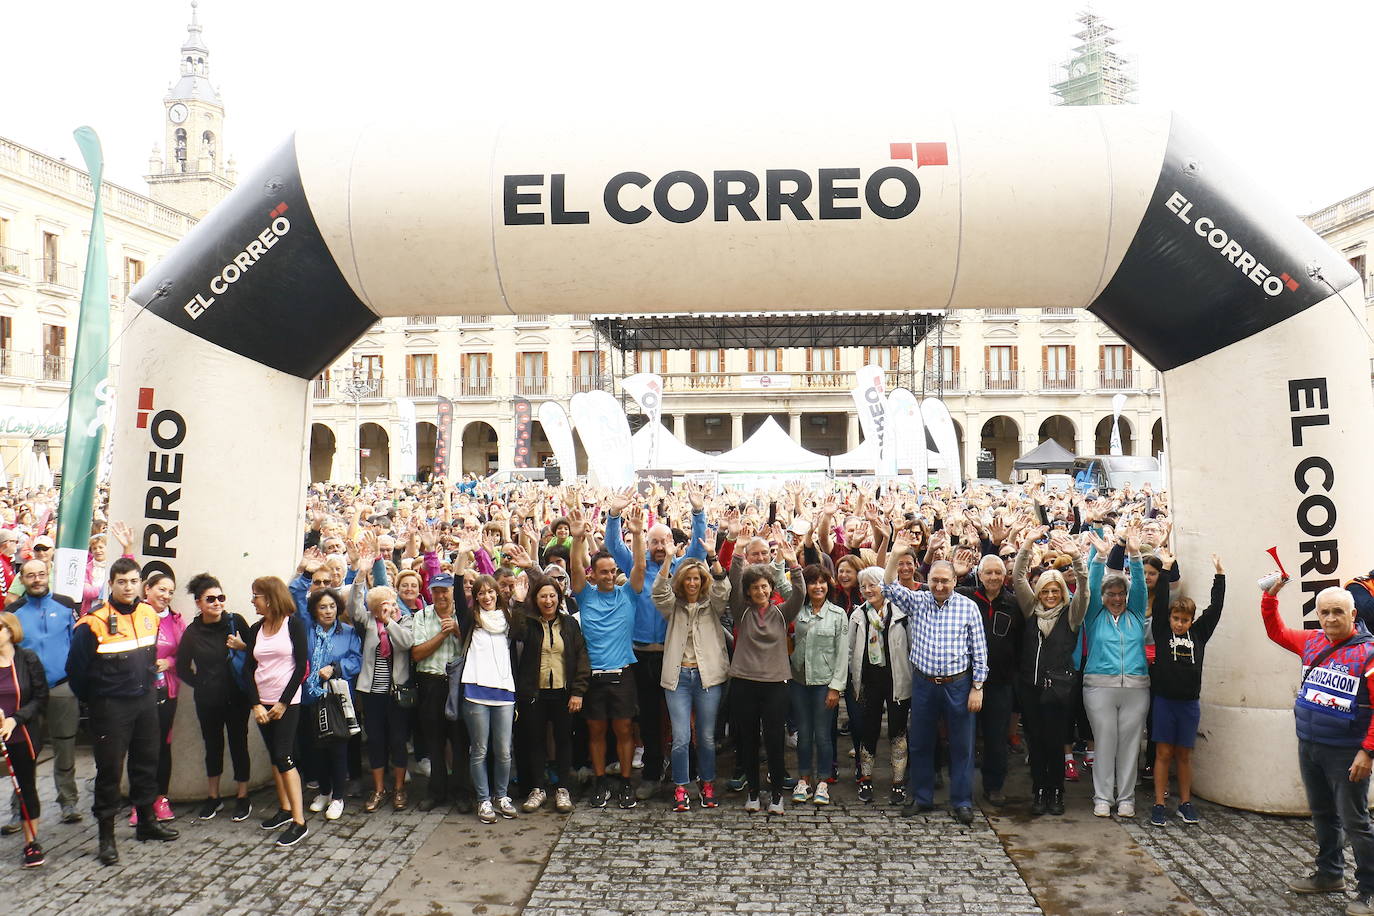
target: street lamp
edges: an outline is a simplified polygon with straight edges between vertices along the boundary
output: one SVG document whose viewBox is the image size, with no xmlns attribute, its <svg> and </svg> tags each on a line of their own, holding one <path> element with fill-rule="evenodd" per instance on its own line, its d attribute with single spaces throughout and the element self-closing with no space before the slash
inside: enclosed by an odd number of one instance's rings
<svg viewBox="0 0 1374 916">
<path fill-rule="evenodd" d="M 350 378 L 342 385 L 340 390 L 345 398 L 353 404 L 355 425 L 355 481 L 361 485 L 361 451 L 360 402 L 375 393 L 379 382 L 371 378 L 361 377 L 361 366 L 355 362 L 351 368 Z"/>
</svg>

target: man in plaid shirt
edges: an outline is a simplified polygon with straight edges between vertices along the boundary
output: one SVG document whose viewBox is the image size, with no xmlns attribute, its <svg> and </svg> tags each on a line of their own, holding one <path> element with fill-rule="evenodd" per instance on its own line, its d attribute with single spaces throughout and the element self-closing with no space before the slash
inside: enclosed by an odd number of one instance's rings
<svg viewBox="0 0 1374 916">
<path fill-rule="evenodd" d="M 895 584 L 884 585 L 884 596 L 910 616 L 910 659 L 912 666 L 912 690 L 908 729 L 909 757 L 907 815 L 934 809 L 934 754 L 937 722 L 942 713 L 947 720 L 950 755 L 950 802 L 955 818 L 965 825 L 972 824 L 975 717 L 982 706 L 982 687 L 988 675 L 986 639 L 979 609 L 972 599 L 954 592 L 956 573 L 948 561 L 936 561 L 928 574 L 929 590 L 914 590 Z"/>
</svg>

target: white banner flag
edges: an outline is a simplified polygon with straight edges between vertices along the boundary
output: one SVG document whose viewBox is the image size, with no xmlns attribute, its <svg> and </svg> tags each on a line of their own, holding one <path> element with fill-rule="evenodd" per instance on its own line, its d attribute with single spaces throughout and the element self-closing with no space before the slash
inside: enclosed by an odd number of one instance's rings
<svg viewBox="0 0 1374 916">
<path fill-rule="evenodd" d="M 905 388 L 896 388 L 887 395 L 887 411 L 890 422 L 890 434 L 892 438 L 898 473 L 904 470 L 909 471 L 919 487 L 926 482 L 928 469 L 928 454 L 925 444 L 925 429 L 918 402 L 913 394 Z"/>
<path fill-rule="evenodd" d="M 662 429 L 661 419 L 663 384 L 661 377 L 654 373 L 640 373 L 623 379 L 621 383 L 623 390 L 631 395 L 645 413 L 650 431 L 647 468 L 657 468 L 659 442 Z"/>
<path fill-rule="evenodd" d="M 1121 413 L 1126 401 L 1126 394 L 1118 394 L 1113 397 L 1112 405 L 1113 409 L 1113 418 L 1109 454 L 1115 456 L 1119 456 L 1123 454 L 1119 423 Z"/>
<path fill-rule="evenodd" d="M 573 422 L 588 456 L 589 474 L 595 484 L 606 487 L 623 488 L 632 485 L 636 479 L 632 447 L 627 417 L 616 400 L 609 392 L 599 390 L 575 394 L 570 403 Z"/>
<path fill-rule="evenodd" d="M 397 443 L 398 468 L 393 471 L 403 481 L 414 481 L 417 475 L 416 418 L 414 402 L 405 398 L 396 398 L 397 419 L 394 423 L 394 433 Z"/>
<path fill-rule="evenodd" d="M 926 398 L 921 405 L 921 413 L 926 427 L 936 447 L 938 458 L 940 486 L 957 490 L 962 487 L 962 469 L 960 465 L 957 439 L 952 419 L 944 402 L 935 398 Z"/>
<path fill-rule="evenodd" d="M 576 458 L 572 427 L 563 406 L 549 399 L 540 405 L 538 416 L 545 435 L 553 450 L 560 467 L 563 480 L 569 481 L 576 476 Z"/>
<path fill-rule="evenodd" d="M 888 429 L 887 402 L 884 390 L 885 380 L 885 370 L 880 366 L 871 363 L 855 371 L 856 387 L 852 393 L 865 439 L 872 440 L 876 446 L 875 459 L 875 473 L 881 476 L 896 476 L 897 464 Z"/>
</svg>

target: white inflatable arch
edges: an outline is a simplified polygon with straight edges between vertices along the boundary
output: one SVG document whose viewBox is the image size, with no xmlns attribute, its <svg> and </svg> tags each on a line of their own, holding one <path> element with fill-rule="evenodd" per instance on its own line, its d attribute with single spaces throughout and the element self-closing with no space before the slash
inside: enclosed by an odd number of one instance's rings
<svg viewBox="0 0 1374 916">
<path fill-rule="evenodd" d="M 308 384 L 380 317 L 421 314 L 605 313 L 1078 306 L 1092 311 L 1164 373 L 1177 547 L 1191 594 L 1205 598 L 1212 550 L 1222 554 L 1230 574 L 1226 616 L 1208 652 L 1196 790 L 1222 803 L 1265 811 L 1302 811 L 1291 710 L 1298 662 L 1265 640 L 1254 581 L 1271 566 L 1264 550 L 1276 544 L 1297 582 L 1282 594 L 1285 619 L 1314 626 L 1314 593 L 1369 567 L 1374 524 L 1366 490 L 1374 437 L 1367 337 L 1355 271 L 1313 233 L 1241 179 L 1188 127 L 1169 115 L 1134 109 L 1064 109 L 1032 114 L 889 114 L 847 123 L 842 116 L 747 124 L 582 122 L 567 126 L 469 124 L 460 113 L 440 129 L 401 124 L 299 132 L 196 227 L 132 293 L 140 309 L 124 335 L 111 510 L 139 533 L 141 558 L 168 562 L 183 580 L 206 568 L 221 576 L 235 606 L 244 609 L 252 577 L 291 570 L 301 547 L 302 494 L 307 472 Z"/>
</svg>

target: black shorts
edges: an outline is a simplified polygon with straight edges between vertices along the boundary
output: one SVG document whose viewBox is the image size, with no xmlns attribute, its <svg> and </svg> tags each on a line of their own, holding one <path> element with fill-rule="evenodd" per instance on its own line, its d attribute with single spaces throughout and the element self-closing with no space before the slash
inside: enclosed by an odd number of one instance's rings
<svg viewBox="0 0 1374 916">
<path fill-rule="evenodd" d="M 583 704 L 583 716 L 590 721 L 601 721 L 633 718 L 638 714 L 637 693 L 632 668 L 626 665 L 619 676 L 619 684 L 610 683 L 616 676 L 601 676 L 593 674 Z"/>
</svg>

